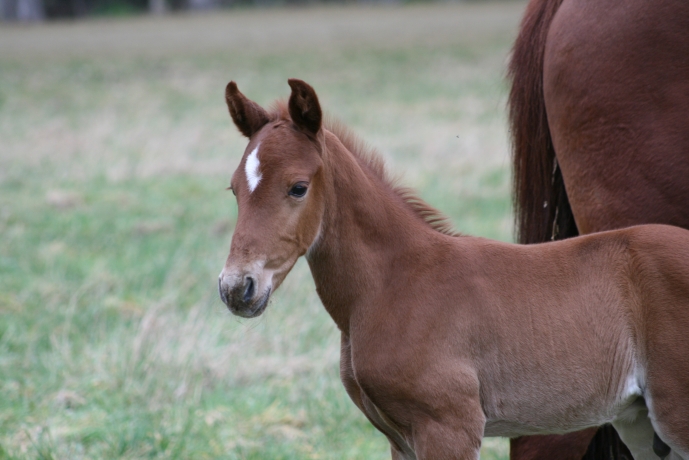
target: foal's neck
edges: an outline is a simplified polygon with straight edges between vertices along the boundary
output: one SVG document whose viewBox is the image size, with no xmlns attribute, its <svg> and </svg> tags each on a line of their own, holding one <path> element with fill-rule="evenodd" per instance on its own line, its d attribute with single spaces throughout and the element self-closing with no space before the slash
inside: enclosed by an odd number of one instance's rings
<svg viewBox="0 0 689 460">
<path fill-rule="evenodd" d="M 421 261 L 432 241 L 442 236 L 425 223 L 404 201 L 380 175 L 373 171 L 366 161 L 349 152 L 336 136 L 326 130 L 325 137 L 324 160 L 326 192 L 326 207 L 319 236 L 307 256 L 321 301 L 342 332 L 349 335 L 349 326 L 353 315 L 365 314 L 378 305 L 376 300 L 397 271 L 404 270 L 404 261 Z"/>
</svg>

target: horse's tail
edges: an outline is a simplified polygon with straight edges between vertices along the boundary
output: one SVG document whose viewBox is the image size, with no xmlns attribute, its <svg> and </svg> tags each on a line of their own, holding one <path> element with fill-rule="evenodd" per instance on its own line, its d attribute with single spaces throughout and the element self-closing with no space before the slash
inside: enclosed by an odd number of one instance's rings
<svg viewBox="0 0 689 460">
<path fill-rule="evenodd" d="M 508 74 L 512 84 L 508 102 L 513 154 L 513 199 L 517 239 L 519 243 L 526 244 L 544 242 L 553 239 L 563 239 L 578 234 L 563 182 L 561 173 L 555 159 L 555 153 L 547 120 L 543 90 L 543 70 L 546 39 L 551 22 L 563 0 L 532 0 L 527 7 L 512 53 Z"/>
</svg>

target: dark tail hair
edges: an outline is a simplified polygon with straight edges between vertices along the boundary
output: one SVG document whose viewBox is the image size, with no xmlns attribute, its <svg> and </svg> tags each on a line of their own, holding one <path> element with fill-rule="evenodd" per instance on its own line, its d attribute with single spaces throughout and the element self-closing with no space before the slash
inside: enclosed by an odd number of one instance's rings
<svg viewBox="0 0 689 460">
<path fill-rule="evenodd" d="M 517 241 L 523 244 L 539 243 L 555 239 L 563 239 L 578 234 L 555 155 L 547 120 L 543 90 L 543 68 L 546 39 L 551 22 L 563 0 L 532 0 L 527 7 L 513 51 L 509 65 L 508 76 L 512 83 L 508 101 L 510 127 L 513 151 L 513 200 Z"/>
</svg>

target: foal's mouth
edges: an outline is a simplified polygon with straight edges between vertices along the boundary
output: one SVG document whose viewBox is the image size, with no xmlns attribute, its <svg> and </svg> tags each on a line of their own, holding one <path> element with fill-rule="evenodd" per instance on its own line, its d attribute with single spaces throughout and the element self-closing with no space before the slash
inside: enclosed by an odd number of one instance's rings
<svg viewBox="0 0 689 460">
<path fill-rule="evenodd" d="M 271 292 L 269 288 L 262 296 L 257 299 L 251 304 L 249 309 L 243 309 L 235 310 L 230 306 L 230 311 L 234 314 L 246 318 L 252 318 L 260 316 L 264 311 L 267 307 Z"/>
<path fill-rule="evenodd" d="M 271 289 L 269 288 L 259 297 L 254 299 L 247 295 L 247 290 L 234 290 L 228 295 L 221 289 L 219 289 L 221 299 L 225 303 L 232 314 L 245 318 L 253 318 L 261 315 L 267 307 L 271 293 Z"/>
</svg>

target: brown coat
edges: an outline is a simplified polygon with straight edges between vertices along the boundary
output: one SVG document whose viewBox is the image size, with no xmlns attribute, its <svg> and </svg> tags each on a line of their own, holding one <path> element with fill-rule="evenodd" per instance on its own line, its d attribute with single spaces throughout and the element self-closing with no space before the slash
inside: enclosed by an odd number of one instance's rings
<svg viewBox="0 0 689 460">
<path fill-rule="evenodd" d="M 228 259 L 219 280 L 220 295 L 234 313 L 249 317 L 261 315 L 271 295 L 299 257 L 306 254 L 322 303 L 342 332 L 341 376 L 349 395 L 375 426 L 389 437 L 394 459 L 476 459 L 483 437 L 569 432 L 612 421 L 623 433 L 643 432 L 639 446 L 629 446 L 643 457 L 647 428 L 639 414 L 649 410 L 655 428 L 676 454 L 689 455 L 689 250 L 689 231 L 667 226 L 644 226 L 597 234 L 550 244 L 523 246 L 451 234 L 440 215 L 408 191 L 391 186 L 376 158 L 366 154 L 351 136 L 335 125 L 322 126 L 319 101 L 310 85 L 294 79 L 289 104 L 271 115 L 240 94 L 233 82 L 228 85 L 227 99 L 234 122 L 251 140 L 231 183 L 239 204 L 239 217 Z"/>
</svg>

